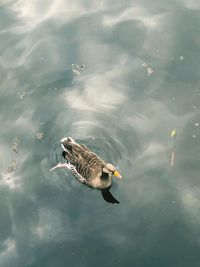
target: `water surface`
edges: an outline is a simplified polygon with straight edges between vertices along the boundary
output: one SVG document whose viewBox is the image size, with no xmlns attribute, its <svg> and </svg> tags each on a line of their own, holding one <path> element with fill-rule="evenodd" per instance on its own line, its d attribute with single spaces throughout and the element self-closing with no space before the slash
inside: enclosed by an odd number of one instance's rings
<svg viewBox="0 0 200 267">
<path fill-rule="evenodd" d="M 0 191 L 0 262 L 2 267 L 106 266 L 171 267 L 198 267 L 200 259 L 199 253 L 200 243 L 200 183 L 199 179 L 200 163 L 200 85 L 199 80 L 200 58 L 200 4 L 198 0 L 154 1 L 141 0 L 109 1 L 19 0 L 3 0 L 0 4 L 0 95 L 0 121 L 1 125 L 0 138 L 0 164 L 1 168 Z M 106 160 L 116 165 L 124 177 L 123 181 L 115 181 L 111 190 L 114 196 L 120 201 L 120 205 L 110 205 L 102 199 L 100 192 L 85 187 L 79 183 L 67 172 L 61 169 L 49 174 L 49 169 L 60 160 L 60 151 L 59 140 L 65 136 L 71 136 L 89 147 Z M 86 65 L 73 73 L 72 64 Z M 176 152 L 174 166 L 170 165 L 172 151 Z M 176 128 L 177 138 L 170 138 L 170 132 Z"/>
</svg>

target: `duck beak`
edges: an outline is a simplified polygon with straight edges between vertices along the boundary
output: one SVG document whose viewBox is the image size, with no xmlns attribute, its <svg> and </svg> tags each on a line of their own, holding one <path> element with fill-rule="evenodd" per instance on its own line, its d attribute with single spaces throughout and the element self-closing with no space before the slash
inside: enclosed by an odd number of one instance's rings
<svg viewBox="0 0 200 267">
<path fill-rule="evenodd" d="M 118 171 L 116 169 L 113 175 L 118 178 L 121 179 L 122 179 L 122 177 Z"/>
</svg>

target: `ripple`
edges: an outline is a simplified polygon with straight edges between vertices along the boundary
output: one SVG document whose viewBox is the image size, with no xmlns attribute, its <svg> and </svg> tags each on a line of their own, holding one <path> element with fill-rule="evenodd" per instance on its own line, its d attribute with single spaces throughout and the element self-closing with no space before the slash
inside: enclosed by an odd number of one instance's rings
<svg viewBox="0 0 200 267">
<path fill-rule="evenodd" d="M 63 161 L 62 152 L 63 151 L 61 147 L 60 142 L 59 142 L 55 144 L 54 144 L 51 149 L 49 153 L 48 160 L 49 166 L 51 166 L 55 165 L 59 162 Z"/>
</svg>

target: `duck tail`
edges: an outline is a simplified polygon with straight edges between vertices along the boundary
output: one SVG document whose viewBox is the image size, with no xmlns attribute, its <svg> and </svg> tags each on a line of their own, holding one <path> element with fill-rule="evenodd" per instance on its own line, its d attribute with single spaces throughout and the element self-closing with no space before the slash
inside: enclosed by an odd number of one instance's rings
<svg viewBox="0 0 200 267">
<path fill-rule="evenodd" d="M 65 152 L 67 152 L 71 151 L 74 144 L 76 144 L 76 142 L 70 137 L 64 137 L 66 138 L 62 138 L 60 142 L 62 147 Z"/>
</svg>

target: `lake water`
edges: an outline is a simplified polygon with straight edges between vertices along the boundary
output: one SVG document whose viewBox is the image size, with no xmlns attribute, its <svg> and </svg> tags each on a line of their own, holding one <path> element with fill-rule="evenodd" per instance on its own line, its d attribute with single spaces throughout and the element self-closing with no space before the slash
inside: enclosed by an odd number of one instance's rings
<svg viewBox="0 0 200 267">
<path fill-rule="evenodd" d="M 123 266 L 146 267 L 199 267 L 200 257 L 200 84 L 199 78 L 200 62 L 200 0 L 153 1 L 141 0 L 110 1 L 106 0 L 95 1 L 83 0 L 68 1 L 60 0 L 1 0 L 0 7 L 0 149 L 0 267 L 63 267 L 67 266 L 84 267 L 119 267 Z M 99 191 L 88 188 L 79 183 L 71 174 L 64 170 L 49 171 L 61 158 L 60 138 L 70 136 L 89 147 L 106 161 L 111 162 L 117 166 L 124 179 L 120 181 L 115 180 L 110 192 L 120 201 L 119 205 L 112 205 L 103 200 Z M 171 132 L 176 129 L 177 137 L 171 137 Z M 172 152 L 176 156 L 171 166 Z"/>
</svg>

